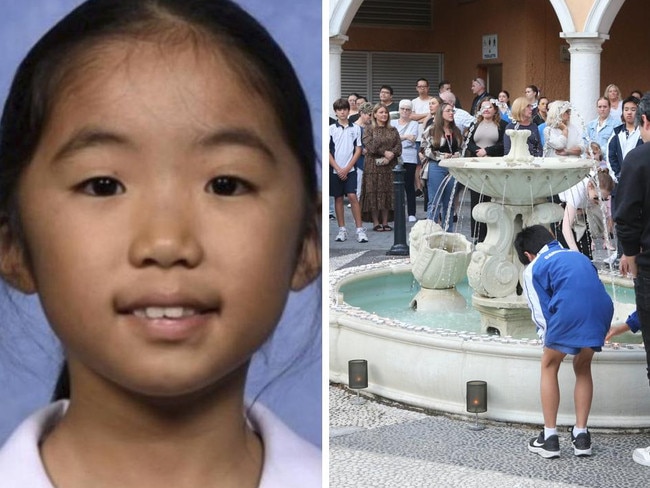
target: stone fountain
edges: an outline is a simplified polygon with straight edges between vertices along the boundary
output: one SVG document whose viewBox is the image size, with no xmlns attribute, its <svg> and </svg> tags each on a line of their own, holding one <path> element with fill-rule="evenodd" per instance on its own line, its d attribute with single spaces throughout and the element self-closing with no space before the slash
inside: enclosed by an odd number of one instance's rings
<svg viewBox="0 0 650 488">
<path fill-rule="evenodd" d="M 548 225 L 562 220 L 563 210 L 558 204 L 548 202 L 546 197 L 562 192 L 575 185 L 587 176 L 594 163 L 590 160 L 575 158 L 534 158 L 528 151 L 527 140 L 530 130 L 517 131 L 510 129 L 506 132 L 512 139 L 511 151 L 504 158 L 473 158 L 449 159 L 441 162 L 460 183 L 480 193 L 492 197 L 492 201 L 478 204 L 472 213 L 475 220 L 487 224 L 487 234 L 484 241 L 477 244 L 467 271 L 469 283 L 475 293 L 472 299 L 473 306 L 481 312 L 482 331 L 497 331 L 504 336 L 517 335 L 522 328 L 530 330 L 533 326 L 525 299 L 516 293 L 523 268 L 513 249 L 514 237 L 522 228 L 537 224 Z"/>
<path fill-rule="evenodd" d="M 522 269 L 512 249 L 513 238 L 524 225 L 557 223 L 562 217 L 561 207 L 546 201 L 548 196 L 568 189 L 586 176 L 592 165 L 592 161 L 575 158 L 532 158 L 524 146 L 528 133 L 510 133 L 514 149 L 504 158 L 470 158 L 446 160 L 445 165 L 463 185 L 493 197 L 493 202 L 478 204 L 473 213 L 476 220 L 487 223 L 487 238 L 470 253 L 462 239 L 447 235 L 430 222 L 412 244 L 414 264 L 405 258 L 336 271 L 330 274 L 329 351 L 330 381 L 347 384 L 347 361 L 363 357 L 368 360 L 369 382 L 365 392 L 419 407 L 456 414 L 465 414 L 465 382 L 477 379 L 488 381 L 489 411 L 480 416 L 499 421 L 537 423 L 542 421 L 539 399 L 539 367 L 542 347 L 535 335 L 526 303 L 516 292 Z M 648 385 L 645 370 L 645 349 L 639 344 L 608 344 L 594 359 L 592 366 L 595 389 L 590 419 L 591 427 L 616 428 L 650 428 L 650 403 L 646 401 Z M 396 276 L 403 283 L 410 283 L 416 275 L 423 287 L 443 295 L 438 304 L 423 307 L 419 297 L 417 316 L 425 307 L 436 317 L 442 317 L 442 325 L 435 327 L 423 326 L 374 311 L 376 304 L 365 308 L 347 302 L 346 293 L 356 286 L 380 304 L 393 296 L 409 296 L 403 306 L 407 309 L 413 295 L 408 295 L 408 285 L 395 288 L 387 283 Z M 461 304 L 452 300 L 459 271 L 466 268 L 473 307 L 479 311 L 482 334 L 456 328 L 457 315 L 446 315 L 447 308 L 458 309 Z M 560 371 L 561 402 L 557 420 L 560 425 L 570 425 L 574 420 L 572 397 L 573 374 L 569 356 Z M 615 300 L 615 321 L 624 320 L 633 305 Z M 630 281 L 612 277 L 607 279 L 621 286 L 631 286 Z M 500 330 L 500 336 L 483 333 L 491 329 Z M 533 333 L 529 336 L 516 334 L 524 328 Z"/>
</svg>

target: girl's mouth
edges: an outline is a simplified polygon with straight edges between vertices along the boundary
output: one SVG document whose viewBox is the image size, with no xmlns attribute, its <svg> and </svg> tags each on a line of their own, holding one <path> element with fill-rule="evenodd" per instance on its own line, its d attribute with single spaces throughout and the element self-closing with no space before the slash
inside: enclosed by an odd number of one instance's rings
<svg viewBox="0 0 650 488">
<path fill-rule="evenodd" d="M 136 309 L 132 312 L 135 316 L 149 319 L 159 319 L 163 318 L 170 319 L 178 319 L 193 316 L 202 313 L 194 308 L 190 308 L 179 306 L 170 307 L 150 306 L 147 307 Z"/>
</svg>

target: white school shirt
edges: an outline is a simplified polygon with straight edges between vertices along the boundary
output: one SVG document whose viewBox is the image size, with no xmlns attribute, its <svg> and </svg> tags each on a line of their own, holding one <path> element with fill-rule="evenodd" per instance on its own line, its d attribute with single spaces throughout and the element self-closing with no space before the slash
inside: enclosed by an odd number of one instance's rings
<svg viewBox="0 0 650 488">
<path fill-rule="evenodd" d="M 269 410 L 257 402 L 250 410 L 249 422 L 255 431 L 261 436 L 264 446 L 264 456 L 262 472 L 259 488 L 312 488 L 321 487 L 322 479 L 321 472 L 322 468 L 321 451 L 315 446 L 299 437 Z M 39 447 L 40 441 L 62 418 L 68 406 L 68 400 L 62 400 L 51 404 L 33 414 L 23 421 L 0 450 L 0 486 L 8 488 L 55 488 L 48 476 L 40 456 Z"/>
<path fill-rule="evenodd" d="M 412 100 L 412 114 L 429 114 L 429 98 L 422 100 L 418 97 Z M 422 142 L 422 135 L 424 128 L 424 123 L 418 123 L 418 132 L 416 142 Z"/>
</svg>

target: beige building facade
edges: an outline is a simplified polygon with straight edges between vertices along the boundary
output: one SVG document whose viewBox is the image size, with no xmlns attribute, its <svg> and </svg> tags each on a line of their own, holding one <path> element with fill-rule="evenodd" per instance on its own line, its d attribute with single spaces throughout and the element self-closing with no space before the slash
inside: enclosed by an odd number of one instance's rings
<svg viewBox="0 0 650 488">
<path fill-rule="evenodd" d="M 396 76 L 413 77 L 410 88 L 396 92 L 396 98 L 416 98 L 415 81 L 420 76 L 430 78 L 431 94 L 437 93 L 437 81 L 448 78 L 452 83 L 453 89 L 466 106 L 472 98 L 470 87 L 472 79 L 479 76 L 487 80 L 489 91 L 495 95 L 502 89 L 509 90 L 512 99 L 522 95 L 526 85 L 535 84 L 550 99 L 569 99 L 585 121 L 596 116 L 596 101 L 610 82 L 619 85 L 624 98 L 633 90 L 650 90 L 650 52 L 642 46 L 650 14 L 650 3 L 646 0 L 425 0 L 421 1 L 379 0 L 360 0 L 331 0 L 329 25 L 330 57 L 329 104 L 350 89 L 365 91 L 372 101 L 377 101 L 377 84 L 391 81 L 376 79 L 383 62 L 394 63 Z M 400 60 L 422 55 L 422 75 L 402 64 Z M 401 18 L 409 10 L 420 9 L 410 24 Z M 388 70 L 378 77 L 391 78 Z"/>
</svg>

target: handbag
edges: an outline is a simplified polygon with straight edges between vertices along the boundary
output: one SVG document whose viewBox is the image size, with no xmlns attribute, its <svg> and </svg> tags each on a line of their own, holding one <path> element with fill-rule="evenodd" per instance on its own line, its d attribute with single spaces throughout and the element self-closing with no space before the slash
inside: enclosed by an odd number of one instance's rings
<svg viewBox="0 0 650 488">
<path fill-rule="evenodd" d="M 383 166 L 388 164 L 389 162 L 389 160 L 388 159 L 384 157 L 380 157 L 375 160 L 375 164 L 378 166 Z"/>
<path fill-rule="evenodd" d="M 428 158 L 427 160 L 422 166 L 420 174 L 420 179 L 423 180 L 427 180 L 428 178 L 428 169 L 430 161 Z"/>
</svg>

